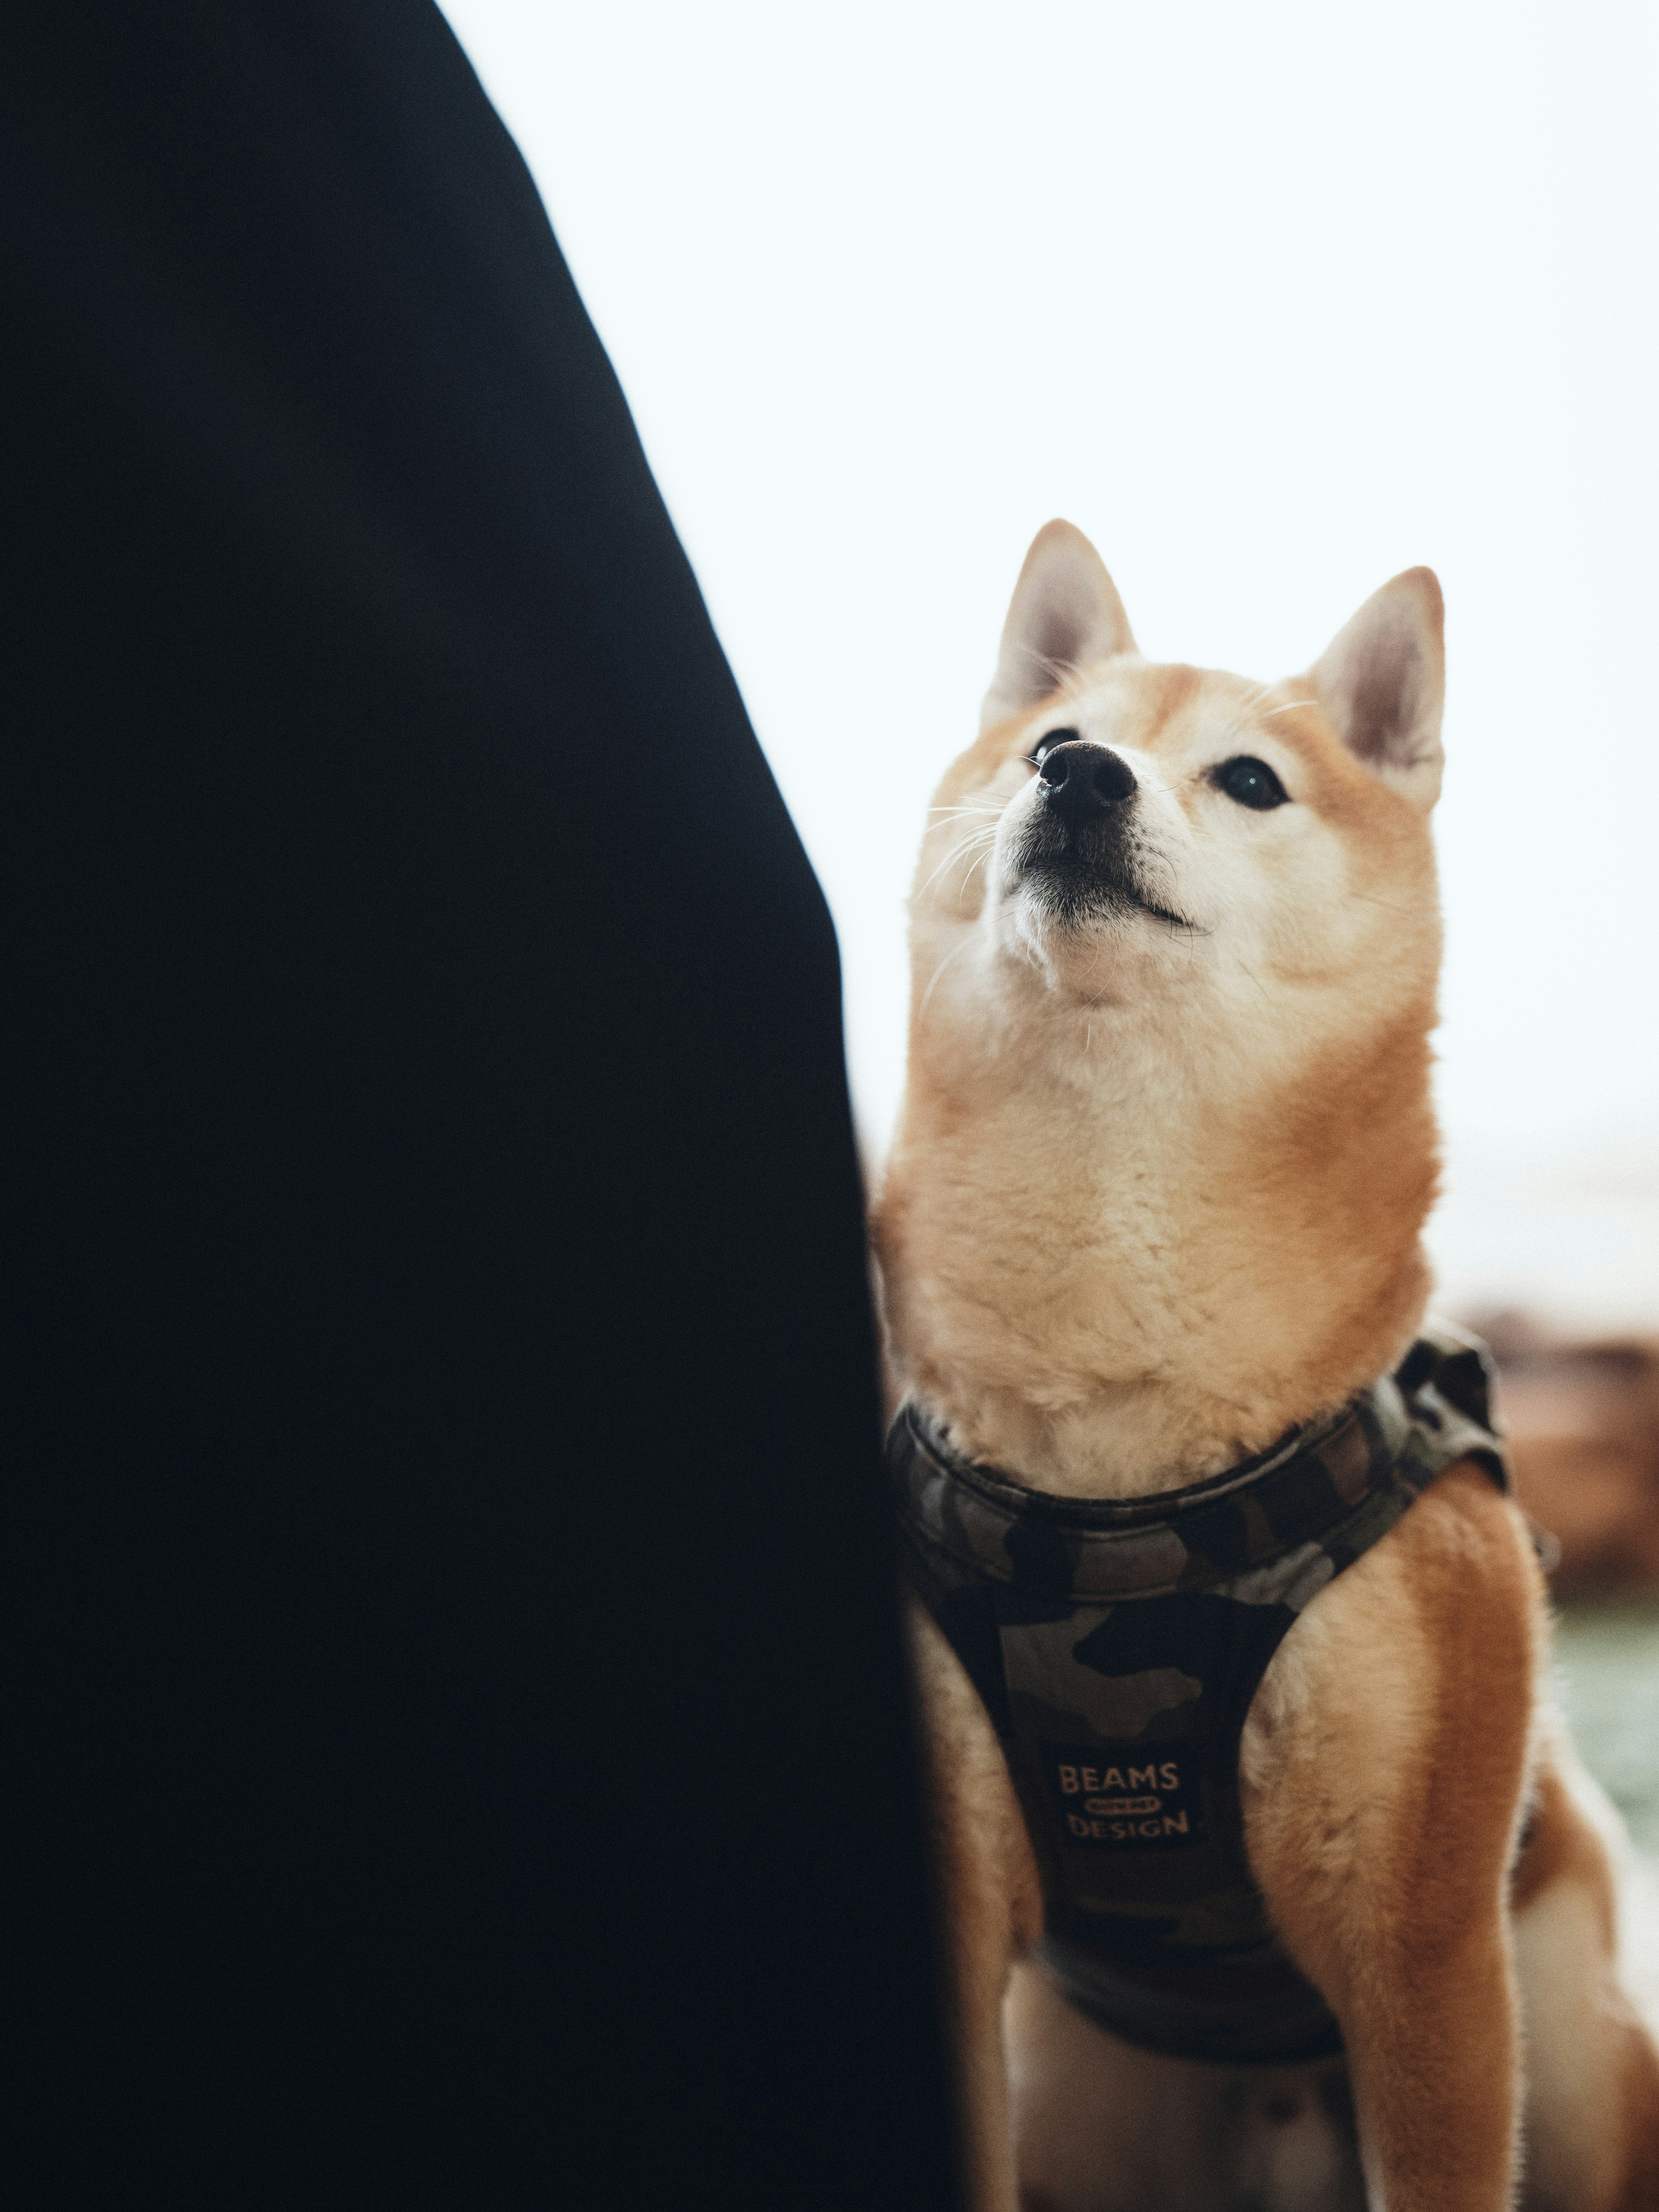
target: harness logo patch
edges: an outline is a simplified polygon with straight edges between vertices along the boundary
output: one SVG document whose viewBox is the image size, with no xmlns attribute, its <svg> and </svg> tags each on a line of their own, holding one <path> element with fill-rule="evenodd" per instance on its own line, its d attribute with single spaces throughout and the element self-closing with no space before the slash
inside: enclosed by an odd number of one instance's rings
<svg viewBox="0 0 1659 2212">
<path fill-rule="evenodd" d="M 1176 1850 L 1205 1840 L 1198 1795 L 1190 1772 L 1193 1748 L 1185 1743 L 1177 1749 L 1154 1742 L 1118 1745 L 1063 1746 L 1043 1742 L 1040 1748 L 1064 1841 L 1073 1847 L 1098 1850 Z"/>
</svg>

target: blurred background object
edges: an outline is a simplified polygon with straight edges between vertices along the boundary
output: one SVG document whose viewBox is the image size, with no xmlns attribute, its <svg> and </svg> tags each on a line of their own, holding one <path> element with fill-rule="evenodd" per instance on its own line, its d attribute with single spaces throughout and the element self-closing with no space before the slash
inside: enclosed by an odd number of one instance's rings
<svg viewBox="0 0 1659 2212">
<path fill-rule="evenodd" d="M 1625 1817 L 1633 1840 L 1644 1853 L 1659 1855 L 1659 1608 L 1649 1601 L 1589 1601 L 1563 1607 L 1558 1618 L 1556 1652 L 1565 1687 L 1567 1713 L 1580 1751 Z"/>
<path fill-rule="evenodd" d="M 1558 1602 L 1556 1655 L 1573 1732 L 1586 1760 L 1622 1812 L 1638 1848 L 1659 1855 L 1659 1334 L 1595 1338 L 1551 1328 L 1520 1310 L 1470 1314 L 1468 1324 L 1486 1340 L 1498 1364 L 1498 1414 L 1519 1500 L 1552 1543 L 1551 1581 Z"/>
<path fill-rule="evenodd" d="M 1555 1539 L 1560 1553 L 1552 1579 L 1562 1599 L 1659 1595 L 1659 1335 L 1582 1339 L 1552 1332 L 1520 1312 L 1504 1311 L 1474 1322 L 1500 1365 L 1499 1413 L 1516 1488 L 1528 1510 Z"/>
</svg>

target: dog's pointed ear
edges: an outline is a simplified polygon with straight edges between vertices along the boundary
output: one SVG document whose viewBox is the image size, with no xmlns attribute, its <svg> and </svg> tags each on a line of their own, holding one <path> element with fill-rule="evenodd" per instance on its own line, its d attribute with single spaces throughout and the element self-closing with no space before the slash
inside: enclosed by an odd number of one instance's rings
<svg viewBox="0 0 1659 2212">
<path fill-rule="evenodd" d="M 1337 734 L 1358 758 L 1426 814 L 1439 795 L 1443 764 L 1441 731 L 1444 684 L 1443 600 L 1434 572 L 1421 566 L 1399 574 L 1369 599 L 1337 635 L 1310 672 L 1310 681 Z"/>
<path fill-rule="evenodd" d="M 1067 672 L 1110 655 L 1137 649 L 1119 595 L 1097 551 L 1084 533 L 1062 520 L 1048 522 L 1032 543 L 1018 581 L 1003 631 L 997 668 L 980 718 L 982 731 L 1036 703 L 1055 690 Z"/>
</svg>

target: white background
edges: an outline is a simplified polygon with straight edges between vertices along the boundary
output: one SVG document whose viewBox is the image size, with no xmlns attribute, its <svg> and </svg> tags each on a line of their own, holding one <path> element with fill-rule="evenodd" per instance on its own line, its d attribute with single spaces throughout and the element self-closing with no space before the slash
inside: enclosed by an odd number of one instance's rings
<svg viewBox="0 0 1659 2212">
<path fill-rule="evenodd" d="M 1659 9 L 1609 0 L 1505 4 L 953 4 L 843 0 L 834 9 L 739 0 L 450 0 L 447 12 L 535 174 L 838 921 L 854 1097 L 878 1147 L 902 1080 L 902 897 L 931 785 L 972 731 L 1007 597 L 1030 534 L 1054 513 L 1087 529 L 1112 568 L 1145 651 L 1268 677 L 1303 668 L 1360 599 L 1400 568 L 1430 562 L 1449 600 L 1449 775 L 1439 830 L 1449 939 L 1440 1077 L 1449 1188 L 1433 1231 L 1448 1309 L 1507 1298 L 1574 1319 L 1659 1321 L 1659 704 L 1651 648 L 1659 591 L 1659 324 L 1654 279 L 1659 198 Z"/>
</svg>

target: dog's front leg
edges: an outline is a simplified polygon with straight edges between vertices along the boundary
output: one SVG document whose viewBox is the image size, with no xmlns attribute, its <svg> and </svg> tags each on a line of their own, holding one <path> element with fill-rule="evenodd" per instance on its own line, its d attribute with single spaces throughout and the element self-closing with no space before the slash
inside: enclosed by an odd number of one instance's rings
<svg viewBox="0 0 1659 2212">
<path fill-rule="evenodd" d="M 1251 1711 L 1242 1759 L 1249 1854 L 1282 1938 L 1337 2014 L 1347 2050 L 1373 2212 L 1510 2212 L 1516 2185 L 1522 2061 L 1506 1888 L 1531 1756 L 1542 1620 L 1540 1584 L 1522 1523 L 1481 1473 L 1455 1469 L 1436 1484 L 1388 1536 L 1315 1600 L 1280 1647 Z"/>
<path fill-rule="evenodd" d="M 1013 1959 L 1039 1932 L 1042 1910 L 1039 1880 L 1000 1744 L 975 1690 L 934 1623 L 918 1608 L 912 1616 L 913 1646 L 927 1743 L 927 1762 L 944 1927 L 948 2003 L 969 2202 L 974 2212 L 1015 2212 L 1015 2191 L 1001 2010 Z"/>
</svg>

